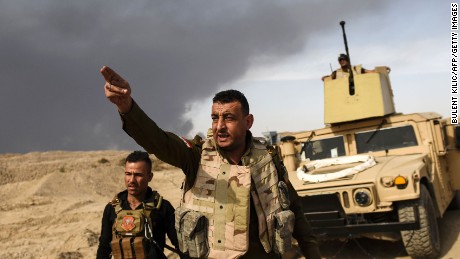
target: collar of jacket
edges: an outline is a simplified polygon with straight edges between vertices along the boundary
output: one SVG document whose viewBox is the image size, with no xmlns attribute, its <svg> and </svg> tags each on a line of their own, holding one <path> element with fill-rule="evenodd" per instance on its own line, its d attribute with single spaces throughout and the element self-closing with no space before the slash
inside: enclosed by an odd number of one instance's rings
<svg viewBox="0 0 460 259">
<path fill-rule="evenodd" d="M 252 149 L 254 145 L 253 142 L 253 138 L 252 134 L 248 129 L 246 132 L 246 150 L 240 160 L 238 164 L 239 165 L 248 165 L 244 162 L 247 161 L 249 160 L 244 158 L 249 156 L 251 153 L 251 149 Z M 228 160 L 227 157 L 223 154 L 225 154 L 225 152 L 219 148 L 216 144 L 214 140 L 212 140 L 212 142 L 218 152 L 226 161 L 228 164 Z"/>
<path fill-rule="evenodd" d="M 128 196 L 127 190 L 123 190 L 125 191 L 120 192 L 117 196 L 123 209 L 128 208 L 130 208 L 129 204 L 127 200 L 127 196 Z M 146 203 L 153 202 L 154 204 L 154 199 L 156 191 L 153 191 L 151 187 L 148 187 L 147 191 L 146 192 L 145 199 L 141 202 Z"/>
</svg>

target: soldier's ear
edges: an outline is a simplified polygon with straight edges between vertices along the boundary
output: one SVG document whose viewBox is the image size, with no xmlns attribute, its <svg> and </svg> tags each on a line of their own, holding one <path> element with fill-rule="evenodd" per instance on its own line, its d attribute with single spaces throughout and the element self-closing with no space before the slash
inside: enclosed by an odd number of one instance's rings
<svg viewBox="0 0 460 259">
<path fill-rule="evenodd" d="M 153 178 L 153 172 L 151 171 L 149 175 L 148 181 L 150 182 Z"/>
<path fill-rule="evenodd" d="M 254 121 L 254 116 L 252 114 L 248 114 L 246 117 L 246 123 L 247 125 L 246 126 L 248 131 L 252 126 Z"/>
</svg>

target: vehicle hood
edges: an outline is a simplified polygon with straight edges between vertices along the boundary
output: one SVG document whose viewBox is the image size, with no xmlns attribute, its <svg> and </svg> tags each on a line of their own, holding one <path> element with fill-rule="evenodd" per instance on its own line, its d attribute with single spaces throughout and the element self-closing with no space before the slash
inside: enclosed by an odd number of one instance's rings
<svg viewBox="0 0 460 259">
<path fill-rule="evenodd" d="M 320 182 L 312 182 L 304 181 L 299 179 L 296 172 L 289 172 L 289 178 L 291 182 L 296 190 L 304 190 L 349 185 L 372 183 L 378 182 L 381 176 L 389 176 L 406 175 L 420 169 L 426 164 L 425 162 L 429 157 L 425 154 L 411 154 L 413 155 L 394 156 L 374 157 L 376 163 L 375 165 L 360 172 L 344 177 L 338 179 Z M 332 174 L 345 169 L 355 167 L 361 163 L 350 163 L 352 164 L 338 165 L 334 165 L 327 167 L 316 169 L 308 173 L 312 174 Z"/>
</svg>

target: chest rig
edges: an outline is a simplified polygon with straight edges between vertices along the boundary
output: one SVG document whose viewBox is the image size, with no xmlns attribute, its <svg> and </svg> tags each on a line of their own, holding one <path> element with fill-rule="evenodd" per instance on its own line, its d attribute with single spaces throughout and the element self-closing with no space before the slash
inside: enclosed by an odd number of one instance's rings
<svg viewBox="0 0 460 259">
<path fill-rule="evenodd" d="M 115 259 L 123 259 L 134 258 L 139 259 L 146 258 L 151 248 L 151 243 L 154 242 L 153 237 L 153 232 L 157 223 L 158 215 L 156 212 L 161 206 L 163 197 L 155 192 L 154 195 L 154 202 L 142 203 L 144 208 L 133 210 L 123 210 L 117 194 L 110 203 L 113 207 L 117 216 L 112 227 L 112 240 L 111 244 L 112 250 L 112 254 Z"/>
</svg>

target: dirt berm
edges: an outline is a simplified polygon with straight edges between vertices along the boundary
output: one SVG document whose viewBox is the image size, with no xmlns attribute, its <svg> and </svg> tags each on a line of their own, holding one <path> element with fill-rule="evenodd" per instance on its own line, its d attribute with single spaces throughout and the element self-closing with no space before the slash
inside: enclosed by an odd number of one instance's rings
<svg viewBox="0 0 460 259">
<path fill-rule="evenodd" d="M 57 258 L 62 259 L 95 258 L 100 230 L 102 211 L 109 200 L 118 192 L 124 189 L 123 178 L 123 160 L 130 151 L 109 151 L 69 152 L 53 151 L 51 152 L 36 152 L 24 154 L 0 154 L 0 196 L 3 200 L 0 205 L 0 258 Z M 323 243 L 322 247 L 324 258 L 408 258 L 401 245 L 379 241 L 361 239 Z M 176 207 L 180 197 L 180 186 L 183 179 L 182 172 L 155 159 L 154 178 L 150 185 L 159 192 Z M 460 211 L 449 211 L 440 222 L 443 258 L 460 258 Z M 293 253 L 285 258 L 294 258 Z M 176 257 L 168 253 L 170 258 Z"/>
</svg>

